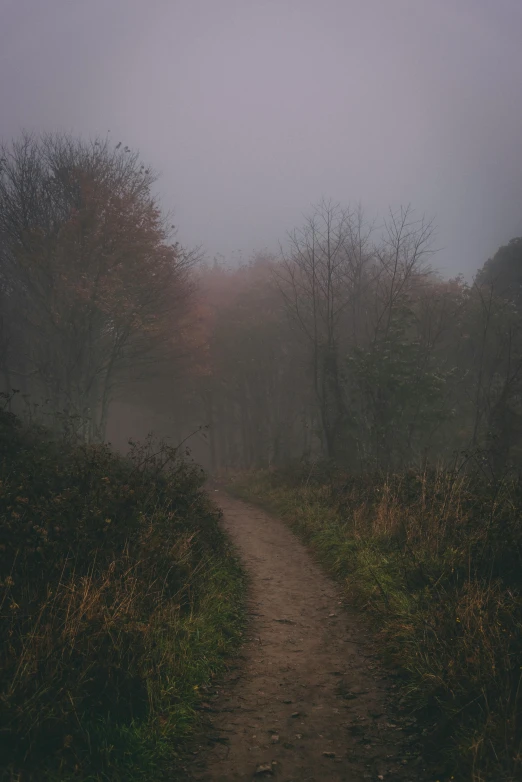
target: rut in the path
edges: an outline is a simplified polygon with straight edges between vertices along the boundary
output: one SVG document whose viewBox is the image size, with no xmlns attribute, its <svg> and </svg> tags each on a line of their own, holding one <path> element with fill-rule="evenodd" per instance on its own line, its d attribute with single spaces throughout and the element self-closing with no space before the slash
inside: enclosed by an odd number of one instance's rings
<svg viewBox="0 0 522 782">
<path fill-rule="evenodd" d="M 239 550 L 252 582 L 249 604 L 251 619 L 248 634 L 237 669 L 212 701 L 210 749 L 199 754 L 191 772 L 191 779 L 218 782 L 272 778 L 288 782 L 324 782 L 358 782 L 362 780 L 424 780 L 422 760 L 406 754 L 404 725 L 393 724 L 386 707 L 394 688 L 378 665 L 366 628 L 357 615 L 345 612 L 336 585 L 317 567 L 304 547 L 281 521 L 220 491 L 213 496 L 224 511 L 224 525 Z"/>
</svg>

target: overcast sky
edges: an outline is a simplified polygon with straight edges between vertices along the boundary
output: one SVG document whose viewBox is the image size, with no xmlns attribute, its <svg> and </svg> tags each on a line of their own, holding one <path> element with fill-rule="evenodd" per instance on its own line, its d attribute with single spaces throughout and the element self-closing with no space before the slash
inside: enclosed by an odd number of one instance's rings
<svg viewBox="0 0 522 782">
<path fill-rule="evenodd" d="M 161 171 L 160 190 L 165 207 L 174 210 L 180 240 L 187 245 L 203 244 L 208 256 L 247 257 L 256 249 L 277 249 L 278 241 L 322 195 L 348 204 L 360 201 L 371 216 L 408 202 L 438 224 L 439 265 L 448 275 L 463 271 L 468 277 L 503 243 L 522 232 L 522 0 L 0 0 L 0 138 L 10 139 L 22 130 L 67 130 L 88 137 L 103 135 L 138 149 L 145 161 Z"/>
</svg>

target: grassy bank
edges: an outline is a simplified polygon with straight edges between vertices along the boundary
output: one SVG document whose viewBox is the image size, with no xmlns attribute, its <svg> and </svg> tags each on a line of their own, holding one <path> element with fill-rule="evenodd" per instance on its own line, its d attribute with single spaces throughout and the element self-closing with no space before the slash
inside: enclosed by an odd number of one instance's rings
<svg viewBox="0 0 522 782">
<path fill-rule="evenodd" d="M 0 411 L 0 779 L 27 782 L 34 780 L 146 780 L 175 777 L 182 760 L 184 744 L 195 726 L 199 693 L 225 665 L 226 656 L 238 645 L 241 633 L 243 574 L 218 525 L 219 515 L 201 490 L 202 471 L 181 461 L 173 449 L 133 446 L 129 458 L 116 457 L 106 446 L 71 445 L 53 440 L 44 430 L 26 429 L 12 415 Z"/>
<path fill-rule="evenodd" d="M 259 472 L 237 477 L 229 487 L 233 493 L 281 515 L 311 547 L 326 569 L 341 581 L 348 594 L 372 615 L 384 651 L 402 670 L 404 704 L 416 714 L 421 725 L 430 726 L 426 749 L 438 755 L 442 778 L 478 782 L 513 782 L 522 778 L 522 489 L 520 481 L 489 482 L 482 477 L 445 472 L 352 476 L 338 472 L 301 470 L 278 473 Z"/>
</svg>

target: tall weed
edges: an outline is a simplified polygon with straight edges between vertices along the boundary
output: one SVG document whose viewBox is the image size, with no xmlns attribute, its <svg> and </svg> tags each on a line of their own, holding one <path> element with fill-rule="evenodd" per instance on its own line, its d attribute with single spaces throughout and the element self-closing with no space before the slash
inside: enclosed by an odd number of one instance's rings
<svg viewBox="0 0 522 782">
<path fill-rule="evenodd" d="M 427 750 L 435 753 L 449 777 L 477 782 L 514 782 L 522 777 L 522 486 L 520 479 L 488 480 L 482 475 L 449 470 L 410 471 L 393 475 L 382 474 L 350 475 L 332 469 L 311 471 L 303 468 L 282 473 L 262 472 L 236 477 L 231 490 L 282 515 L 314 550 L 320 560 L 343 584 L 348 594 L 376 619 L 376 631 L 386 653 L 403 672 L 403 701 L 416 715 L 429 735 Z"/>
<path fill-rule="evenodd" d="M 5 410 L 0 416 L 0 780 L 86 779 L 145 780 L 177 767 L 183 742 L 193 726 L 201 687 L 224 665 L 226 655 L 240 639 L 242 621 L 240 568 L 218 525 L 219 514 L 200 487 L 204 477 L 199 469 L 181 459 L 178 450 L 148 442 L 141 446 L 133 443 L 129 458 L 116 457 L 107 446 L 74 445 L 56 441 L 45 430 L 25 427 Z"/>
</svg>

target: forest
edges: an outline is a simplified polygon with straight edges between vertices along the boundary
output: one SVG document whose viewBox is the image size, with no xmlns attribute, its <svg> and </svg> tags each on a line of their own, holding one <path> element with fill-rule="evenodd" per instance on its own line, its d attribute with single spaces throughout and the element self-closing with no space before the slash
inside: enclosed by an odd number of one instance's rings
<svg viewBox="0 0 522 782">
<path fill-rule="evenodd" d="M 519 469 L 521 428 L 520 388 L 522 367 L 520 238 L 512 238 L 478 269 L 473 282 L 442 278 L 436 271 L 436 228 L 409 207 L 392 208 L 382 219 L 369 221 L 361 208 L 322 200 L 282 239 L 280 256 L 254 251 L 250 260 L 234 266 L 217 257 L 212 263 L 175 242 L 173 227 L 153 194 L 155 175 L 130 149 L 99 140 L 91 143 L 59 135 L 40 138 L 26 136 L 3 148 L 0 169 L 1 290 L 0 370 L 5 393 L 21 396 L 11 404 L 53 427 L 68 426 L 87 443 L 117 438 L 122 406 L 153 422 L 156 415 L 169 417 L 169 434 L 181 440 L 194 434 L 191 444 L 212 471 L 278 466 L 294 459 L 332 460 L 352 470 L 393 469 L 452 463 L 465 455 L 491 476 Z"/>
<path fill-rule="evenodd" d="M 156 767 L 150 757 L 187 734 L 197 688 L 223 666 L 222 657 L 241 640 L 241 572 L 201 487 L 204 477 L 192 458 L 239 495 L 279 513 L 315 551 L 319 560 L 366 609 L 391 657 L 402 664 L 405 690 L 416 714 L 438 725 L 427 752 L 443 745 L 443 768 L 473 782 L 515 780 L 521 771 L 522 569 L 522 237 L 508 237 L 491 259 L 478 258 L 474 280 L 444 278 L 437 270 L 437 226 L 410 206 L 393 205 L 379 218 L 367 215 L 360 204 L 321 199 L 281 238 L 280 253 L 256 250 L 242 263 L 205 258 L 198 248 L 183 248 L 155 190 L 156 174 L 126 145 L 62 135 L 23 135 L 0 148 L 0 345 L 2 472 L 0 484 L 2 617 L 2 745 L 11 754 L 1 779 L 37 780 L 42 758 L 58 779 L 148 779 Z M 94 751 L 76 720 L 77 709 L 90 715 L 93 737 L 108 731 L 113 739 Z M 167 628 L 184 653 L 183 661 L 156 652 Z M 188 683 L 170 712 L 165 700 L 175 670 Z M 128 713 L 148 727 L 126 733 L 122 726 Z M 102 672 L 95 667 L 99 649 L 113 649 Z M 140 757 L 142 776 L 127 767 L 129 751 Z M 109 720 L 106 704 L 119 704 Z M 202 644 L 206 663 L 197 669 Z M 220 604 L 221 622 L 212 621 Z M 24 737 L 12 752 L 15 735 Z"/>
</svg>

